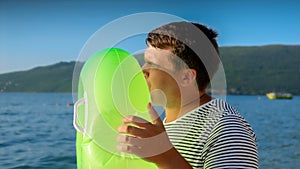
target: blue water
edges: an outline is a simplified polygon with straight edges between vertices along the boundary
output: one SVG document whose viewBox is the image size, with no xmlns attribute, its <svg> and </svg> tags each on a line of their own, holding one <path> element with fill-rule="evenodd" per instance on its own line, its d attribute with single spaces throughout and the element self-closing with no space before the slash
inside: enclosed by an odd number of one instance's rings
<svg viewBox="0 0 300 169">
<path fill-rule="evenodd" d="M 10 169 L 14 168 L 31 169 L 76 169 L 75 138 L 75 131 L 72 125 L 73 111 L 72 107 L 68 107 L 66 104 L 72 102 L 72 94 L 54 94 L 44 93 L 40 94 L 18 93 L 0 93 L 0 169 Z M 294 97 L 293 100 L 269 100 L 264 96 L 227 96 L 227 102 L 239 109 L 240 113 L 245 117 L 255 130 L 258 139 L 259 153 L 259 164 L 261 169 L 271 169 L 282 168 L 287 169 L 300 168 L 300 97 Z"/>
<path fill-rule="evenodd" d="M 32 169 L 37 169 L 41 168 L 50 169 L 72 169 L 76 168 L 75 149 L 75 132 L 72 125 L 72 107 L 66 107 L 67 102 L 72 102 L 72 98 L 71 94 L 31 94 L 9 93 L 0 93 L 0 168 L 7 169 L 13 168 Z"/>
</svg>

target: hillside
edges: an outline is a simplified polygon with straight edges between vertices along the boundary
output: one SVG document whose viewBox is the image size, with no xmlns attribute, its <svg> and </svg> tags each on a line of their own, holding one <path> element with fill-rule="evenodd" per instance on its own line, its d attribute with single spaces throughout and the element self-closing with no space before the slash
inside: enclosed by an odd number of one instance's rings
<svg viewBox="0 0 300 169">
<path fill-rule="evenodd" d="M 264 94 L 269 91 L 284 92 L 289 92 L 295 94 L 300 95 L 300 46 L 268 45 L 270 46 L 244 47 L 222 47 L 220 51 L 223 65 L 225 70 L 227 82 L 227 89 L 230 94 Z"/>
<path fill-rule="evenodd" d="M 26 71 L 15 72 L 3 74 L 0 75 L 0 91 L 3 92 L 71 92 L 73 68 L 74 68 L 75 62 L 61 62 L 56 64 L 43 67 L 37 67 L 33 69 Z"/>
<path fill-rule="evenodd" d="M 289 92 L 295 95 L 300 95 L 300 45 L 293 46 L 283 45 L 270 45 L 266 46 L 240 47 L 220 47 L 221 59 L 226 73 L 227 87 L 227 92 L 230 94 L 252 94 L 250 95 L 264 94 L 271 91 L 282 92 Z M 72 75 L 75 62 L 61 62 L 56 64 L 43 67 L 39 67 L 26 71 L 15 72 L 3 74 L 0 75 L 0 92 L 71 92 L 72 88 Z"/>
</svg>

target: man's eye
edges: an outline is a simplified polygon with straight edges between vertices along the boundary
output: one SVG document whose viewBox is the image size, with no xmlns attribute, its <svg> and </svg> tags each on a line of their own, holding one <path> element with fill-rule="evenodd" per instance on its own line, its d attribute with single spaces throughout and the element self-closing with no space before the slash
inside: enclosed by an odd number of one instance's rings
<svg viewBox="0 0 300 169">
<path fill-rule="evenodd" d="M 146 62 L 147 65 L 153 67 L 156 65 L 151 62 Z"/>
<path fill-rule="evenodd" d="M 146 62 L 147 67 L 150 68 L 160 68 L 160 66 L 152 62 Z"/>
</svg>

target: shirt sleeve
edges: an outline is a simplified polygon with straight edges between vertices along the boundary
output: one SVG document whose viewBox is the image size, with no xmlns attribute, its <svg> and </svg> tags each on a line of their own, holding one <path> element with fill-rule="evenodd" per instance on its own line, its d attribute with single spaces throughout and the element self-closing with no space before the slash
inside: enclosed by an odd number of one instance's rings
<svg viewBox="0 0 300 169">
<path fill-rule="evenodd" d="M 248 123 L 241 117 L 236 115 L 227 115 L 222 117 L 221 117 L 220 121 L 216 124 L 203 149 L 204 169 L 229 168 L 258 168 L 258 161 L 257 144 L 255 135 L 252 129 Z"/>
</svg>

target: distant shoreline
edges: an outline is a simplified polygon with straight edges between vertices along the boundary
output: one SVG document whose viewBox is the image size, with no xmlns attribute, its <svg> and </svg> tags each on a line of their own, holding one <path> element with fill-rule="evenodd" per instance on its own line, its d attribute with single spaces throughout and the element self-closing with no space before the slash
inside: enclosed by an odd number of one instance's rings
<svg viewBox="0 0 300 169">
<path fill-rule="evenodd" d="M 269 92 L 285 92 L 290 93 L 293 95 L 300 95 L 300 90 L 299 86 L 300 82 L 299 72 L 300 58 L 300 45 L 267 45 L 263 46 L 235 47 L 220 47 L 221 60 L 224 68 L 226 80 L 227 93 L 231 95 L 264 95 Z M 54 93 L 72 93 L 72 82 L 74 67 L 81 63 L 81 67 L 84 63 L 82 62 L 69 61 L 71 62 L 61 62 L 47 66 L 41 66 L 25 71 L 14 72 L 10 73 L 0 74 L 0 92 L 7 92 Z M 139 62 L 142 64 L 141 58 L 137 57 Z M 213 84 L 218 84 L 217 80 Z"/>
</svg>

